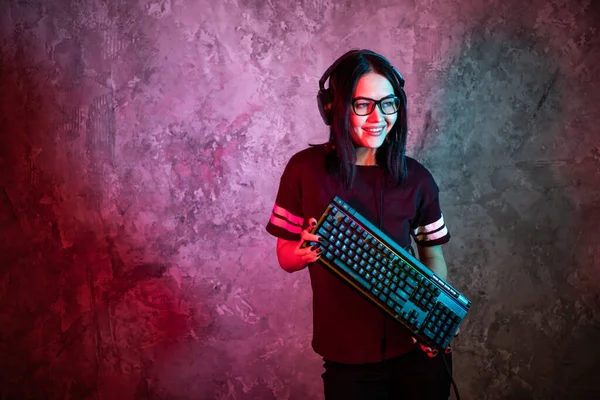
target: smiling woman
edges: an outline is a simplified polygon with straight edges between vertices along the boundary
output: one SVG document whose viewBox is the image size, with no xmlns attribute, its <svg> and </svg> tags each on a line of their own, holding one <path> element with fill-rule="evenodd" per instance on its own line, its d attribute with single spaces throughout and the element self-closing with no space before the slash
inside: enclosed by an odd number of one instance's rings
<svg viewBox="0 0 600 400">
<path fill-rule="evenodd" d="M 449 241 L 450 236 L 443 219 L 438 198 L 438 187 L 428 170 L 414 159 L 405 156 L 407 126 L 404 78 L 383 56 L 367 50 L 353 50 L 340 57 L 321 77 L 318 97 L 319 108 L 325 124 L 330 125 L 330 137 L 327 143 L 306 149 L 294 155 L 285 168 L 267 231 L 277 238 L 277 254 L 280 265 L 286 272 L 295 272 L 308 267 L 313 291 L 313 349 L 323 357 L 325 370 L 323 376 L 325 399 L 447 399 L 449 395 L 451 360 L 450 354 L 430 359 L 413 341 L 409 331 L 391 320 L 343 282 L 316 262 L 321 256 L 320 238 L 309 231 L 334 196 L 338 196 L 401 246 L 411 249 L 411 237 L 417 245 L 420 261 L 445 280 L 448 275 L 441 245 Z M 303 245 L 304 241 L 318 243 L 311 247 Z M 328 78 L 330 88 L 323 87 Z"/>
</svg>

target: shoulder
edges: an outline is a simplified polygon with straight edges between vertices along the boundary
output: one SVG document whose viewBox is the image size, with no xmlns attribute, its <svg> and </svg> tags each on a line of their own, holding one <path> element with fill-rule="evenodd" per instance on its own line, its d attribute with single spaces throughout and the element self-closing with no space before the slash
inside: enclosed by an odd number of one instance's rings
<svg viewBox="0 0 600 400">
<path fill-rule="evenodd" d="M 323 144 L 311 146 L 300 151 L 294 154 L 290 159 L 289 164 L 303 164 L 312 163 L 316 161 L 323 160 L 329 150 L 329 144 Z"/>
<path fill-rule="evenodd" d="M 320 165 L 324 165 L 326 156 L 330 150 L 328 144 L 322 144 L 309 147 L 298 152 L 291 156 L 286 167 L 286 170 L 296 170 L 303 169 L 309 166 L 313 168 Z"/>
<path fill-rule="evenodd" d="M 410 157 L 406 156 L 407 174 L 407 179 L 413 184 L 420 186 L 424 185 L 427 186 L 433 186 L 437 188 L 437 185 L 433 176 L 429 170 L 422 164 L 416 160 Z"/>
</svg>

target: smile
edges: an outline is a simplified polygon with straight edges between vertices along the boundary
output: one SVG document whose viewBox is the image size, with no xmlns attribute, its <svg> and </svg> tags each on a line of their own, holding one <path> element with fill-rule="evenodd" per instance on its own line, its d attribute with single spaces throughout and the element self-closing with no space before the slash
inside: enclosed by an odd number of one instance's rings
<svg viewBox="0 0 600 400">
<path fill-rule="evenodd" d="M 364 131 L 372 135 L 378 135 L 384 132 L 384 128 L 382 127 L 378 127 L 380 128 L 363 128 Z"/>
</svg>

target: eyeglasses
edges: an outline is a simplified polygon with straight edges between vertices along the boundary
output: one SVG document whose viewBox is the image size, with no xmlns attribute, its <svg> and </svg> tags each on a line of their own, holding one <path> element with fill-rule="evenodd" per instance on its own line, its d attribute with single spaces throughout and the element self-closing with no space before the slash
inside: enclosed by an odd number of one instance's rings
<svg viewBox="0 0 600 400">
<path fill-rule="evenodd" d="M 386 97 L 380 100 L 376 100 L 368 98 L 358 98 L 353 100 L 352 104 L 352 108 L 355 114 L 359 116 L 366 116 L 372 113 L 377 105 L 382 113 L 386 115 L 394 114 L 398 112 L 400 104 L 400 100 L 394 96 L 389 96 L 391 97 Z"/>
</svg>

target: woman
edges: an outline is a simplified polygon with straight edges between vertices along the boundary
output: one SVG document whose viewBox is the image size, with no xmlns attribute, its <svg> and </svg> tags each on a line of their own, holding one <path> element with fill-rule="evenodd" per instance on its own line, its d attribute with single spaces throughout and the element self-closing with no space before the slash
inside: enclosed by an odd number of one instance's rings
<svg viewBox="0 0 600 400">
<path fill-rule="evenodd" d="M 410 247 L 411 237 L 416 241 L 420 261 L 443 279 L 447 279 L 447 268 L 440 245 L 448 242 L 450 236 L 444 224 L 438 199 L 438 187 L 428 170 L 413 159 L 405 156 L 407 129 L 406 97 L 403 89 L 404 79 L 383 56 L 368 50 L 353 50 L 343 55 L 325 73 L 320 81 L 319 106 L 324 122 L 330 126 L 330 140 L 326 144 L 310 147 L 294 155 L 285 168 L 267 231 L 277 237 L 277 254 L 280 265 L 285 271 L 296 272 L 308 267 L 313 291 L 314 332 L 312 345 L 315 351 L 324 358 L 324 387 L 326 399 L 447 399 L 449 395 L 451 361 L 448 354 L 429 358 L 413 340 L 409 331 L 392 320 L 317 262 L 321 254 L 317 236 L 309 232 L 334 196 L 338 196 L 377 226 L 401 246 Z M 317 242 L 315 246 L 303 247 L 304 241 Z M 329 77 L 329 89 L 323 87 Z"/>
</svg>

